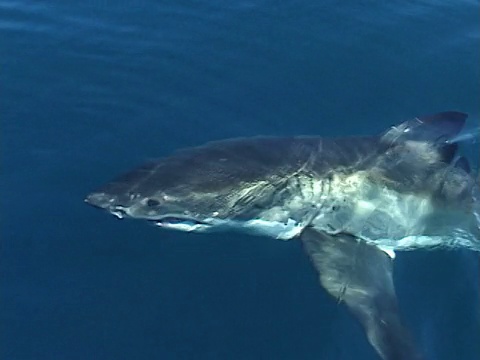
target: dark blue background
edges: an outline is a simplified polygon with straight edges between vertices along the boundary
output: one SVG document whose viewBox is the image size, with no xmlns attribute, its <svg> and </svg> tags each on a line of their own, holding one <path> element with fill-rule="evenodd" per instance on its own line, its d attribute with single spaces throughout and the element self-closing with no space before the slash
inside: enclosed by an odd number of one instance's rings
<svg viewBox="0 0 480 360">
<path fill-rule="evenodd" d="M 317 278 L 297 241 L 285 242 L 236 234 L 196 235 L 162 231 L 137 221 L 119 221 L 83 204 L 84 194 L 113 176 L 149 158 L 165 155 L 173 150 L 221 138 L 264 134 L 275 135 L 312 134 L 337 135 L 377 133 L 396 122 L 420 114 L 452 109 L 470 112 L 472 128 L 479 117 L 480 79 L 480 45 L 479 2 L 474 0 L 372 1 L 251 0 L 131 1 L 52 1 L 0 0 L 1 216 L 1 300 L 0 359 L 376 359 L 358 324 L 317 285 Z M 402 311 L 427 359 L 480 359 L 479 334 L 478 255 L 464 251 L 422 252 L 398 254 L 395 277 Z"/>
</svg>

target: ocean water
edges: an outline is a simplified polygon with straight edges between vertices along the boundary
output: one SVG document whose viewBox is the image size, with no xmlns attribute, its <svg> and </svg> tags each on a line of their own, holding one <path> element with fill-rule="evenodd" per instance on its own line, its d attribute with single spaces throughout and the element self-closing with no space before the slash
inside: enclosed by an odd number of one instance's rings
<svg viewBox="0 0 480 360">
<path fill-rule="evenodd" d="M 470 129 L 478 127 L 480 90 L 480 4 L 478 0 L 356 1 L 190 0 L 162 1 L 144 0 L 50 1 L 0 0 L 0 126 L 1 166 L 0 358 L 5 360 L 46 359 L 377 359 L 358 324 L 318 286 L 316 275 L 297 241 L 284 242 L 236 234 L 199 235 L 165 232 L 138 221 L 118 221 L 83 204 L 85 194 L 113 176 L 148 159 L 163 156 L 176 149 L 223 138 L 242 136 L 316 134 L 328 136 L 377 133 L 400 121 L 421 114 L 453 109 L 470 113 Z M 427 360 L 476 360 L 480 359 L 479 255 L 464 251 L 421 251 L 397 255 L 394 278 L 404 318 Z"/>
</svg>

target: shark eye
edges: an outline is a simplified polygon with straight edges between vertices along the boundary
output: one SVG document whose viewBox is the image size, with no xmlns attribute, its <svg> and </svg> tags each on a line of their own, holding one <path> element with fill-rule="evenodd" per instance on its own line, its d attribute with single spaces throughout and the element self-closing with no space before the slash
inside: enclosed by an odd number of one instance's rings
<svg viewBox="0 0 480 360">
<path fill-rule="evenodd" d="M 161 203 L 157 200 L 153 199 L 148 199 L 146 203 L 147 206 L 150 207 L 155 207 L 159 205 Z"/>
</svg>

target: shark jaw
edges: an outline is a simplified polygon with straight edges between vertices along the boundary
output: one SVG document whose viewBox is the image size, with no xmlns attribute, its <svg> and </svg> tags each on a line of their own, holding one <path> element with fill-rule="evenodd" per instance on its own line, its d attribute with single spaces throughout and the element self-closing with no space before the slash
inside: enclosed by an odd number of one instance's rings
<svg viewBox="0 0 480 360">
<path fill-rule="evenodd" d="M 282 240 L 288 240 L 297 237 L 309 223 L 298 222 L 291 218 L 286 219 L 286 221 L 278 221 L 267 219 L 257 218 L 243 221 L 230 219 L 223 219 L 216 217 L 208 217 L 200 219 L 182 214 L 165 214 L 167 215 L 157 216 L 153 215 L 145 220 L 163 229 L 187 232 L 195 232 L 202 233 L 228 231 L 233 231 L 244 232 L 253 235 L 257 235 L 270 237 Z M 133 209 L 128 207 L 120 206 L 115 206 L 111 207 L 106 205 L 102 207 L 118 219 L 131 218 L 137 218 Z M 216 215 L 215 211 L 212 215 Z M 87 198 L 86 202 L 90 201 Z"/>
<path fill-rule="evenodd" d="M 215 218 L 208 218 L 201 222 L 195 220 L 178 217 L 169 216 L 161 219 L 151 221 L 157 226 L 166 229 L 187 232 L 196 232 L 203 233 L 210 232 L 233 231 L 244 232 L 253 235 L 257 235 L 270 237 L 282 240 L 288 240 L 298 236 L 307 225 L 299 223 L 290 218 L 285 222 L 271 221 L 260 219 L 254 219 L 246 221 L 226 220 Z"/>
<path fill-rule="evenodd" d="M 285 222 L 271 221 L 260 219 L 256 219 L 243 222 L 231 220 L 222 220 L 211 218 L 205 220 L 205 222 L 198 222 L 193 220 L 171 217 L 159 220 L 151 221 L 157 226 L 163 229 L 185 232 L 203 233 L 233 231 L 259 236 L 264 236 L 281 240 L 290 240 L 299 236 L 308 224 L 297 223 L 294 219 L 289 219 Z M 365 241 L 376 247 L 388 255 L 392 259 L 396 257 L 395 250 L 403 250 L 441 246 L 445 239 L 440 236 L 407 236 L 401 239 L 393 241 L 390 239 L 378 239 L 375 241 Z M 461 233 L 459 232 L 456 237 L 460 238 Z M 336 235 L 334 232 L 330 235 Z"/>
</svg>

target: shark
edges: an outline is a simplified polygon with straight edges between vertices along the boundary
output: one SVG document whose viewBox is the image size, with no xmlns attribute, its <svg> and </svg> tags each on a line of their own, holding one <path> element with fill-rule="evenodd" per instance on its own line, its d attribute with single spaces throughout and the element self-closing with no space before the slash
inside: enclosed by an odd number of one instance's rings
<svg viewBox="0 0 480 360">
<path fill-rule="evenodd" d="M 373 136 L 351 136 L 334 138 L 310 136 L 238 138 L 211 142 L 201 146 L 180 150 L 171 155 L 144 164 L 119 176 L 87 195 L 86 202 L 119 218 L 143 219 L 160 228 L 188 232 L 238 231 L 282 240 L 299 239 L 316 271 L 322 287 L 340 303 L 344 303 L 364 329 L 368 340 L 382 360 L 415 360 L 423 358 L 401 318 L 393 278 L 393 264 L 397 252 L 407 250 L 463 247 L 480 252 L 480 200 L 477 175 L 461 152 L 457 141 L 468 115 L 454 110 L 429 115 L 414 117 Z"/>
</svg>

